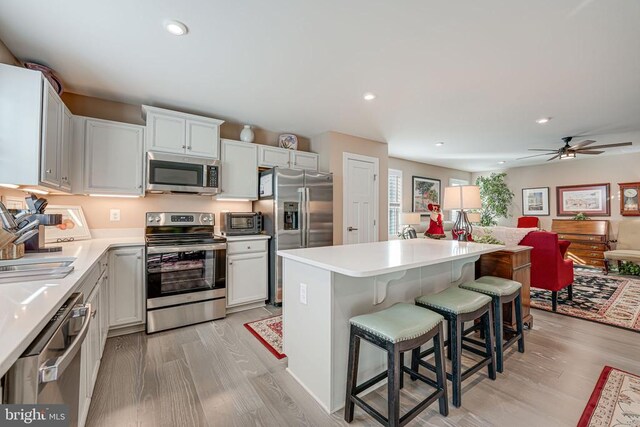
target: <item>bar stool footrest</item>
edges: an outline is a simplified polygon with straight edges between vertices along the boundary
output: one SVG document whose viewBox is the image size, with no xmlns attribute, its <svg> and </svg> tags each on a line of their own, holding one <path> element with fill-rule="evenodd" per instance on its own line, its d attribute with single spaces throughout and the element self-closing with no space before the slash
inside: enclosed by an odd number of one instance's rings
<svg viewBox="0 0 640 427">
<path fill-rule="evenodd" d="M 488 366 L 491 362 L 491 359 L 485 359 L 487 360 L 482 360 L 477 363 L 471 367 L 461 373 L 461 381 L 465 380 L 469 377 L 477 372 L 484 367 Z M 419 365 L 424 367 L 428 369 L 433 372 L 435 372 L 435 366 L 423 360 L 419 360 Z M 447 380 L 453 380 L 453 376 L 450 372 L 446 372 Z"/>
</svg>

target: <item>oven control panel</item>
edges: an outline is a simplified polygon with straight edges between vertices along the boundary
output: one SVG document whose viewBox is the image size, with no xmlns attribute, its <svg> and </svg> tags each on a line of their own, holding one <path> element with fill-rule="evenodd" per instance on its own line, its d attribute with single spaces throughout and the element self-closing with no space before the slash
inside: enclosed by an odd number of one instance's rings
<svg viewBox="0 0 640 427">
<path fill-rule="evenodd" d="M 148 212 L 146 215 L 146 226 L 168 226 L 172 225 L 181 226 L 201 225 L 212 226 L 214 225 L 214 217 L 212 213 L 194 213 L 172 212 Z"/>
<path fill-rule="evenodd" d="M 181 222 L 186 222 L 190 223 L 194 222 L 194 216 L 192 215 L 186 215 L 183 214 L 179 215 L 171 215 L 171 219 L 170 219 L 172 223 Z"/>
</svg>

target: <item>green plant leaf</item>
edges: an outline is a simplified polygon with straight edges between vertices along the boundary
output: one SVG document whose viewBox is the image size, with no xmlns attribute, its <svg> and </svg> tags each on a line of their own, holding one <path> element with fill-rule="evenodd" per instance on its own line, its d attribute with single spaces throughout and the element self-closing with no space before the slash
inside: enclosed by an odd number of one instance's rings
<svg viewBox="0 0 640 427">
<path fill-rule="evenodd" d="M 513 201 L 514 193 L 508 187 L 505 181 L 507 173 L 493 173 L 488 176 L 481 176 L 476 179 L 476 183 L 480 188 L 480 192 L 482 204 L 480 224 L 483 226 L 492 226 L 497 225 L 497 218 L 506 218 L 510 216 L 509 209 Z"/>
</svg>

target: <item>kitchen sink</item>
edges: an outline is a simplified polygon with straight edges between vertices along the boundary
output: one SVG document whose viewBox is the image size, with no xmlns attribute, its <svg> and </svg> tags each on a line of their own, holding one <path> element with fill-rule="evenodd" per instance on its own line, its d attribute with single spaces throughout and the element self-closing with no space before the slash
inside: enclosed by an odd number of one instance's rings
<svg viewBox="0 0 640 427">
<path fill-rule="evenodd" d="M 59 257 L 57 258 L 23 259 L 7 261 L 0 261 L 0 284 L 39 280 L 54 279 L 58 279 L 66 277 L 74 269 L 73 262 L 77 259 L 74 257 Z"/>
</svg>

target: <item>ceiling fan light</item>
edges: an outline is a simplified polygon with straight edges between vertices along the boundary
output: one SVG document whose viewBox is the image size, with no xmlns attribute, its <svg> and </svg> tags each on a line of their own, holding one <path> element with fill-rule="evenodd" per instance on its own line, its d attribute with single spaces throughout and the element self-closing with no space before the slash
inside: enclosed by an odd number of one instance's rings
<svg viewBox="0 0 640 427">
<path fill-rule="evenodd" d="M 559 158 L 562 160 L 563 159 L 569 159 L 576 158 L 576 153 L 574 152 L 567 152 L 562 154 L 561 154 Z"/>
</svg>

